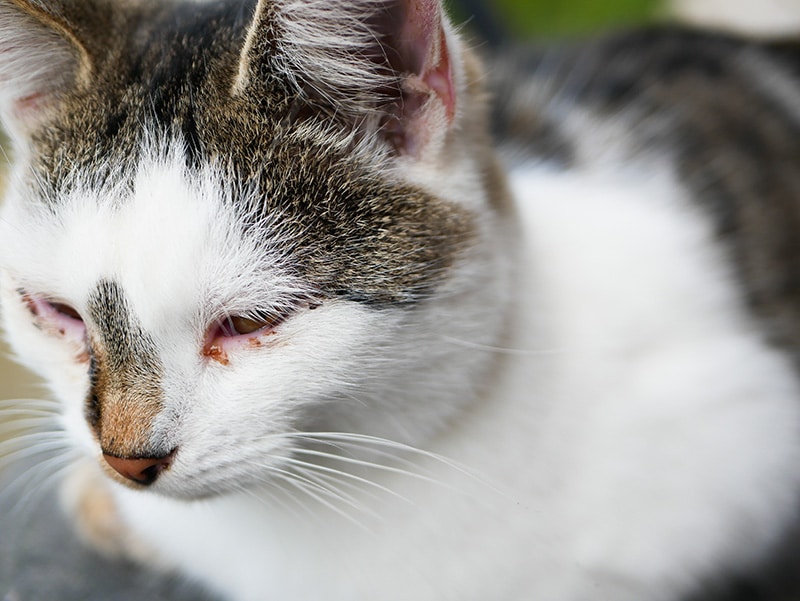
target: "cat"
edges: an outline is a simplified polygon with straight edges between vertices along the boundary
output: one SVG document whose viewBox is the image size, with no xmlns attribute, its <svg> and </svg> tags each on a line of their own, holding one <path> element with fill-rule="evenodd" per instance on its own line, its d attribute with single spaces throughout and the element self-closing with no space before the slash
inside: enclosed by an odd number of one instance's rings
<svg viewBox="0 0 800 601">
<path fill-rule="evenodd" d="M 19 359 L 42 375 L 59 403 L 57 432 L 70 463 L 63 487 L 64 504 L 85 539 L 109 554 L 137 559 L 156 570 L 177 571 L 230 601 L 357 599 L 581 601 L 783 599 L 797 589 L 793 550 L 800 498 L 800 425 L 797 194 L 800 189 L 800 56 L 791 45 L 750 42 L 666 26 L 479 59 L 434 0 L 235 0 L 194 3 L 147 0 L 0 0 L 0 107 L 16 156 L 0 220 L 0 257 L 4 327 Z"/>
</svg>

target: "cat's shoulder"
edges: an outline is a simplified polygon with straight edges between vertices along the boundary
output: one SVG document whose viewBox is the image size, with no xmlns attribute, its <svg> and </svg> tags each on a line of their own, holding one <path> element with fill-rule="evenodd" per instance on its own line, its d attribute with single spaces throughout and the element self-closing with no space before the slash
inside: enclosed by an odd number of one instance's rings
<svg viewBox="0 0 800 601">
<path fill-rule="evenodd" d="M 562 173 L 612 171 L 640 178 L 649 170 L 670 175 L 694 209 L 706 219 L 736 273 L 746 303 L 764 324 L 768 337 L 797 355 L 800 341 L 800 285 L 795 266 L 800 262 L 800 247 L 796 234 L 800 225 L 800 179 L 795 168 L 800 157 L 800 45 L 791 41 L 766 42 L 678 26 L 656 26 L 603 35 L 589 41 L 550 44 L 500 53 L 491 62 L 494 94 L 494 132 L 514 165 L 545 165 Z M 642 191 L 642 203 L 658 197 L 659 184 L 651 191 Z"/>
</svg>

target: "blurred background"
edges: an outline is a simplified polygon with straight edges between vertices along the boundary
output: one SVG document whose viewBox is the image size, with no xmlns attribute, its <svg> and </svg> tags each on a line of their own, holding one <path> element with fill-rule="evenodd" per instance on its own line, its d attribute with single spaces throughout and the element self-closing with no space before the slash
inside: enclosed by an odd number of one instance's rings
<svg viewBox="0 0 800 601">
<path fill-rule="evenodd" d="M 457 22 L 466 23 L 468 27 L 472 21 L 494 20 L 499 34 L 505 37 L 523 38 L 532 36 L 545 37 L 586 34 L 604 29 L 636 24 L 656 18 L 667 0 L 446 0 Z"/>
<path fill-rule="evenodd" d="M 657 18 L 662 2 L 656 0 L 447 0 L 456 21 L 497 40 L 514 38 L 568 36 L 581 35 L 600 30 L 630 25 Z M 9 360 L 9 351 L 4 342 L 0 341 L 0 399 L 37 397 L 42 393 L 32 377 Z M 0 151 L 0 189 L 7 175 L 4 171 L 4 153 Z M 0 131 L 0 144 L 7 150 L 8 146 Z"/>
<path fill-rule="evenodd" d="M 0 401 L 7 399 L 36 397 L 40 395 L 41 388 L 37 385 L 37 381 L 27 372 L 10 360 L 8 348 L 0 332 Z M 0 145 L 2 149 L 0 153 L 0 204 L 2 200 L 2 191 L 7 180 L 6 163 L 6 155 L 7 141 L 0 129 Z M 2 422 L 2 414 L 0 414 L 0 422 Z"/>
</svg>

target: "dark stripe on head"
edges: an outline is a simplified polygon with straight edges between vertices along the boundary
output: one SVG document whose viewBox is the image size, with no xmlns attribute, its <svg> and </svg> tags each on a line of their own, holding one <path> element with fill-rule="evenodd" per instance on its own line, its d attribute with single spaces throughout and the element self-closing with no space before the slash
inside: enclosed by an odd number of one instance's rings
<svg viewBox="0 0 800 601">
<path fill-rule="evenodd" d="M 104 452 L 119 457 L 153 457 L 165 449 L 153 448 L 151 441 L 153 421 L 162 408 L 162 396 L 161 381 L 163 370 L 154 341 L 143 329 L 131 311 L 120 286 L 114 282 L 105 280 L 99 283 L 89 300 L 88 307 L 91 348 L 91 388 L 87 402 L 87 417 L 99 439 Z"/>
</svg>

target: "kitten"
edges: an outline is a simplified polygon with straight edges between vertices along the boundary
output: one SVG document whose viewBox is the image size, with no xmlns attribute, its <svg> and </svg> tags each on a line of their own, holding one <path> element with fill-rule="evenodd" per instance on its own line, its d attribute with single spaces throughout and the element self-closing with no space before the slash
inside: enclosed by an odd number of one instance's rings
<svg viewBox="0 0 800 601">
<path fill-rule="evenodd" d="M 799 334 L 796 159 L 800 156 L 798 56 L 790 46 L 756 45 L 679 29 L 650 30 L 508 56 L 483 68 L 434 0 L 277 0 L 194 3 L 94 0 L 0 0 L 0 106 L 17 155 L 0 221 L 3 316 L 19 358 L 45 376 L 60 403 L 58 421 L 75 459 L 65 485 L 64 499 L 85 537 L 110 553 L 124 553 L 161 570 L 177 570 L 230 600 L 307 599 L 706 600 L 784 586 L 800 494 L 800 401 L 796 368 Z"/>
</svg>

